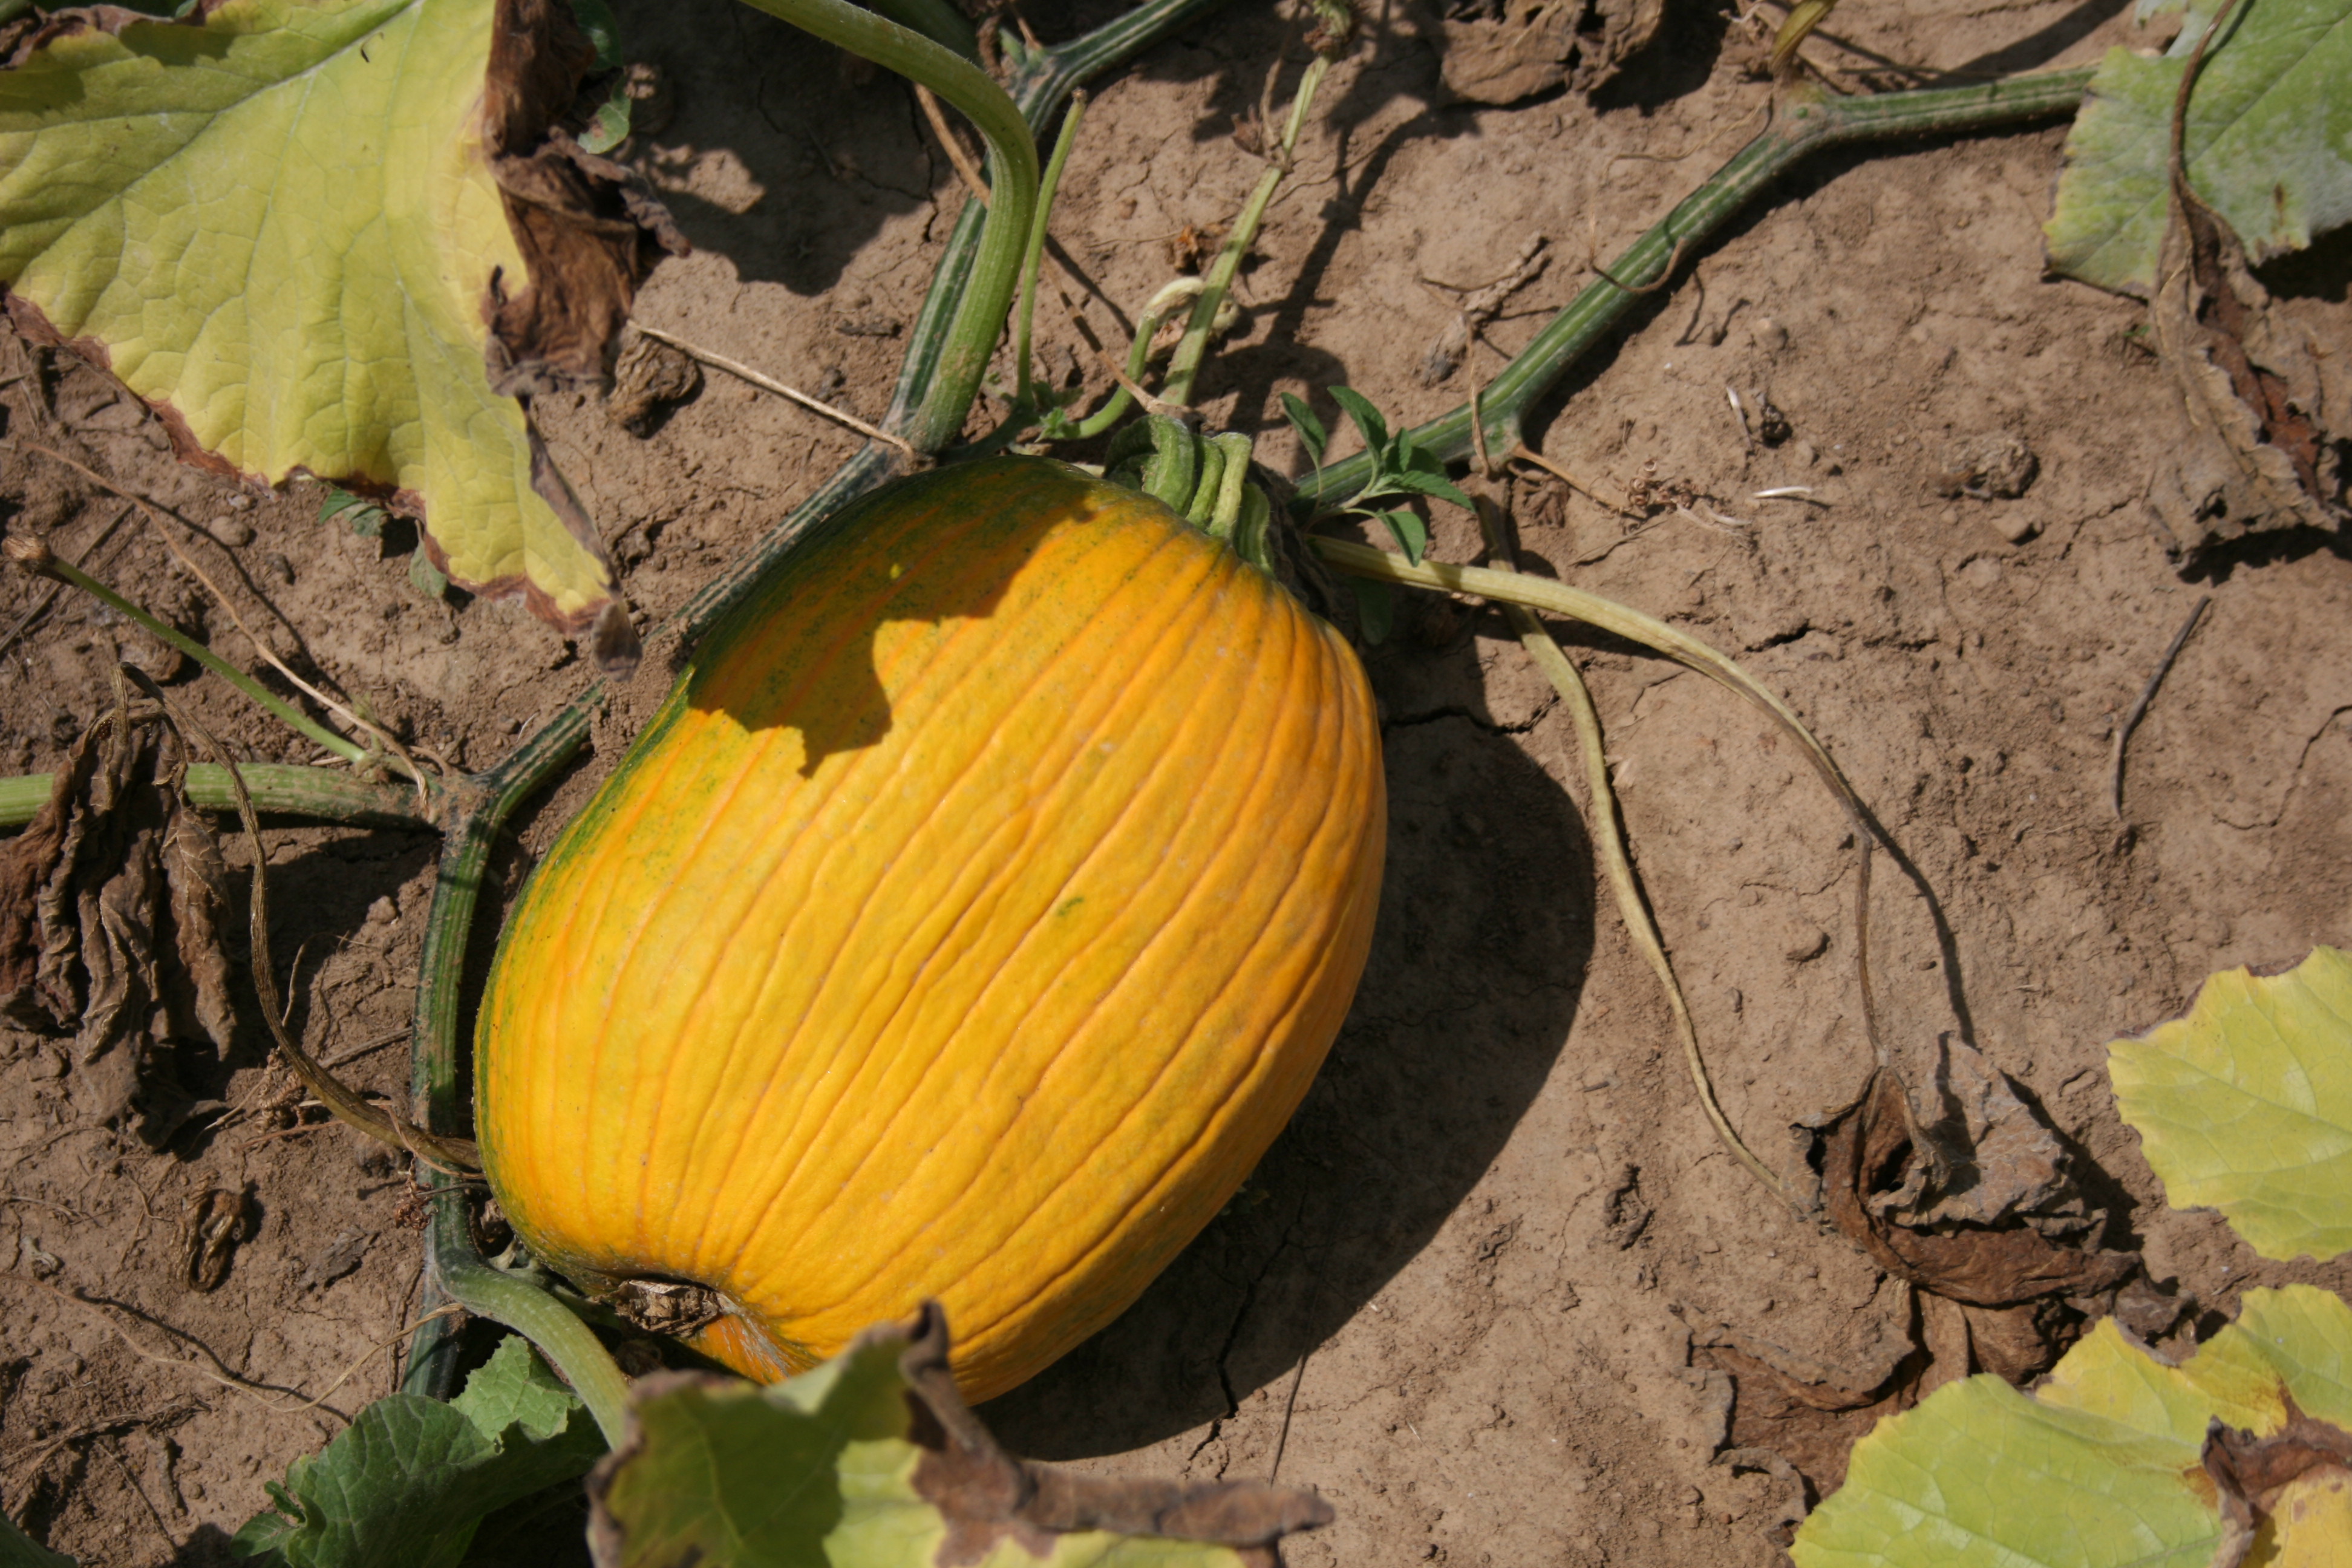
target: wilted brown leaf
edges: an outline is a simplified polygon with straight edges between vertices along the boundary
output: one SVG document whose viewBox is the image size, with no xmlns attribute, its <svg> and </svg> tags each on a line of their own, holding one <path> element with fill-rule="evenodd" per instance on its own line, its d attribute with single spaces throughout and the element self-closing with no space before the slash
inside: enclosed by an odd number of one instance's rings
<svg viewBox="0 0 2352 1568">
<path fill-rule="evenodd" d="M 167 763 L 151 718 L 125 707 L 103 717 L 80 738 L 58 773 L 50 800 L 22 833 L 0 846 L 0 1016 L 41 1032 L 73 1036 L 76 1072 L 100 1121 L 121 1121 L 139 1106 L 142 1135 L 158 1144 L 178 1129 L 189 1108 L 173 1074 L 157 1068 L 157 1054 L 174 1040 L 205 1040 L 226 1051 L 235 1025 L 218 922 L 226 908 L 225 870 L 208 828 L 180 798 L 177 763 Z"/>
<path fill-rule="evenodd" d="M 2098 1239 L 2108 1216 L 2084 1198 L 2058 1136 L 2021 1100 L 2014 1086 L 1973 1047 L 1947 1037 L 1916 1092 L 1892 1067 L 1876 1071 L 1853 1104 L 1797 1130 L 1820 1182 L 1816 1201 L 1822 1217 L 1885 1269 L 1941 1300 L 1922 1302 L 1936 1383 L 1963 1374 L 1972 1366 L 2020 1383 L 2045 1369 L 2067 1342 L 2087 1308 L 2101 1307 L 2139 1272 L 2137 1254 L 2109 1250 Z"/>
<path fill-rule="evenodd" d="M 483 118 L 489 160 L 530 281 L 512 295 L 496 272 L 484 308 L 491 331 L 484 353 L 492 390 L 509 396 L 604 387 L 635 290 L 662 252 L 682 255 L 690 247 L 663 205 L 639 186 L 626 168 L 587 152 L 562 126 L 594 62 L 593 49 L 563 0 L 499 0 L 484 91 Z"/>
<path fill-rule="evenodd" d="M 2053 1132 L 2026 1109 L 2008 1081 L 1969 1046 L 1943 1040 L 1930 1101 L 1942 1112 L 1932 1119 L 1917 1115 L 1898 1073 L 1876 1071 L 1856 1102 L 1803 1131 L 1814 1146 L 1811 1159 L 1821 1176 L 1820 1205 L 1829 1221 L 1885 1268 L 1921 1288 L 1975 1307 L 2007 1308 L 2047 1296 L 2084 1296 L 2117 1287 L 2137 1268 L 2134 1257 L 2103 1249 L 2096 1239 L 2106 1215 L 2088 1205 L 2072 1176 L 2066 1153 Z"/>
<path fill-rule="evenodd" d="M 946 1318 L 935 1303 L 927 1303 L 916 1321 L 900 1363 L 918 1413 L 914 1439 L 926 1452 L 916 1469 L 913 1485 L 950 1521 L 950 1540 L 942 1556 L 952 1562 L 982 1562 L 999 1539 L 1013 1537 L 1034 1542 L 1052 1534 L 1081 1530 L 1168 1537 L 1262 1550 L 1267 1568 L 1276 1562 L 1271 1548 L 1283 1535 L 1328 1524 L 1333 1516 L 1328 1503 L 1312 1493 L 1255 1481 L 1194 1483 L 1099 1476 L 1017 1459 L 1005 1452 L 964 1403 L 950 1370 Z"/>
<path fill-rule="evenodd" d="M 2352 1487 L 2352 1433 L 2304 1414 L 2288 1392 L 2284 1394 L 2287 1423 L 2270 1436 L 2258 1438 L 2251 1432 L 2230 1427 L 2217 1418 L 2210 1422 L 2202 1453 L 2203 1474 L 2213 1483 L 2224 1521 L 2225 1535 L 2213 1558 L 2214 1568 L 2238 1568 L 2253 1557 L 2264 1530 L 2296 1483 L 2317 1479 L 2337 1489 Z M 2287 1561 L 2288 1557 L 2265 1555 L 2263 1561 Z"/>
<path fill-rule="evenodd" d="M 2158 350 L 2181 401 L 2189 431 L 2154 479 L 2148 500 L 2176 559 L 2190 561 L 2215 545 L 2254 533 L 2300 527 L 2336 530 L 2352 520 L 2346 495 L 2345 446 L 2352 437 L 2352 410 L 2331 405 L 2322 367 L 2327 353 L 2299 322 L 2279 310 L 2248 268 L 2238 242 L 2222 220 L 2193 199 L 2177 205 L 2161 249 L 2151 311 Z"/>
<path fill-rule="evenodd" d="M 1460 100 L 1498 105 L 1511 105 L 1565 83 L 1576 91 L 1589 90 L 1613 75 L 1620 62 L 1651 41 L 1664 15 L 1663 0 L 1475 0 L 1470 5 L 1454 7 L 1444 23 L 1443 78 L 1447 89 Z"/>
</svg>

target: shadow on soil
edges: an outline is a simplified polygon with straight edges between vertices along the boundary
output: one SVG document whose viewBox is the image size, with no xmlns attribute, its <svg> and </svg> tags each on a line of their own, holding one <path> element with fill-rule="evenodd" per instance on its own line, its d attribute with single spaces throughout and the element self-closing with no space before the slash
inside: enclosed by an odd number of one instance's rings
<svg viewBox="0 0 2352 1568">
<path fill-rule="evenodd" d="M 1248 1394 L 1280 1378 L 1352 1317 L 1427 1245 L 1489 1166 L 1538 1093 L 1566 1040 L 1591 951 L 1593 873 L 1588 841 L 1570 798 L 1509 738 L 1463 716 L 1389 727 L 1390 854 L 1380 921 L 1364 984 L 1331 1056 L 1298 1115 L 1231 1205 L 1123 1317 L 1029 1384 L 983 1407 L 982 1415 L 1013 1451 L 1052 1460 L 1130 1450 L 1232 1413 Z"/>
</svg>

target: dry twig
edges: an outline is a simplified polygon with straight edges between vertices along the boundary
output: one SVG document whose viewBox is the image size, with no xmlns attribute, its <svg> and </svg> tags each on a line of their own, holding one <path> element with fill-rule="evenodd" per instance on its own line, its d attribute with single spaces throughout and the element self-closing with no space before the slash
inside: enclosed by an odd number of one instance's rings
<svg viewBox="0 0 2352 1568">
<path fill-rule="evenodd" d="M 975 160 L 950 123 L 936 96 L 928 88 L 917 83 L 915 91 L 930 127 L 944 147 L 950 161 L 972 195 L 985 208 L 991 204 L 991 192 Z"/>
<path fill-rule="evenodd" d="M 1541 234 L 1531 237 L 1504 275 L 1486 285 L 1474 287 L 1452 285 L 1423 278 L 1424 283 L 1462 296 L 1454 319 L 1447 324 L 1426 354 L 1417 375 L 1423 385 L 1433 386 L 1447 379 L 1459 365 L 1473 336 L 1492 321 L 1511 294 L 1542 272 L 1547 258 L 1541 254 L 1548 241 Z"/>
<path fill-rule="evenodd" d="M 420 799 L 429 805 L 425 773 L 394 736 L 301 679 L 247 625 L 231 600 L 179 546 L 165 525 L 166 512 L 146 498 L 121 486 L 63 454 L 32 442 L 19 442 L 18 446 L 73 470 L 141 511 L 176 562 L 204 586 L 257 652 L 290 684 L 371 739 L 379 749 L 397 759 L 418 787 Z"/>
<path fill-rule="evenodd" d="M 2113 745 L 2110 787 L 2110 808 L 2118 822 L 2126 820 L 2123 810 L 2123 785 L 2126 744 L 2131 734 L 2144 717 L 2157 691 L 2210 601 L 2210 595 L 2200 596 L 2178 630 L 2131 710 L 2116 730 Z"/>
<path fill-rule="evenodd" d="M 1571 489 L 1622 517 L 1639 522 L 1648 521 L 1645 515 L 1624 501 L 1612 500 L 1599 493 L 1558 463 L 1522 443 L 1507 455 L 1508 459 L 1527 462 L 1544 470 Z"/>
<path fill-rule="evenodd" d="M 920 464 L 920 456 L 908 442 L 732 359 L 659 330 L 635 322 L 637 331 L 673 347 L 702 363 L 725 372 L 898 451 L 911 464 Z"/>
</svg>

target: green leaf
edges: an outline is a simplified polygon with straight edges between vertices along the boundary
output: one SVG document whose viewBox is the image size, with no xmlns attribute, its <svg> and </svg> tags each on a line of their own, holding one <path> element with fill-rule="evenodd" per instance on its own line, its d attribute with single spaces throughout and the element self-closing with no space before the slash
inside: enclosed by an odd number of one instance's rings
<svg viewBox="0 0 2352 1568">
<path fill-rule="evenodd" d="M 1155 1521 L 1213 1518 L 1259 1545 L 1329 1519 L 1328 1508 L 1304 1494 L 1255 1483 L 1219 1483 L 1204 1488 L 1121 1481 L 1025 1465 L 1003 1454 L 957 1396 L 947 1369 L 945 1329 L 929 1308 L 911 1338 L 905 1329 L 870 1333 L 831 1363 L 771 1388 L 698 1374 L 661 1374 L 639 1384 L 629 1440 L 591 1479 L 591 1539 L 601 1568 L 924 1568 L 940 1562 L 985 1563 L 992 1568 L 1241 1568 L 1246 1559 L 1233 1546 L 1165 1538 L 1150 1530 Z"/>
<path fill-rule="evenodd" d="M 1288 393 L 1282 393 L 1279 397 L 1285 418 L 1294 429 L 1315 466 L 1320 468 L 1328 443 L 1328 432 L 1319 419 L 1305 401 Z"/>
<path fill-rule="evenodd" d="M 455 1568 L 484 1518 L 493 1510 L 587 1471 L 603 1450 L 602 1439 L 587 1412 L 520 1338 L 509 1335 L 449 1405 L 402 1393 L 373 1402 L 319 1455 L 295 1459 L 283 1485 L 269 1488 L 278 1510 L 251 1520 L 236 1536 L 236 1551 L 291 1568 Z"/>
<path fill-rule="evenodd" d="M 597 107 L 588 125 L 580 137 L 581 145 L 589 153 L 600 154 L 609 153 L 628 138 L 632 128 L 632 103 L 624 82 L 616 82 L 610 95 Z"/>
<path fill-rule="evenodd" d="M 414 495 L 457 580 L 479 592 L 525 592 L 541 615 L 576 631 L 612 601 L 614 579 L 593 529 L 533 488 L 551 481 L 519 402 L 491 388 L 484 307 L 496 275 L 511 300 L 529 279 L 480 130 L 495 7 L 485 0 L 240 0 L 186 25 L 141 20 L 58 37 L 0 76 L 0 276 L 19 324 L 37 336 L 97 343 L 118 378 L 163 412 L 184 450 L 276 484 L 296 471 L 368 480 Z"/>
<path fill-rule="evenodd" d="M 4 1515 L 0 1515 L 0 1568 L 77 1568 L 77 1560 L 50 1552 L 34 1542 Z"/>
<path fill-rule="evenodd" d="M 1407 510 L 1399 509 L 1366 514 L 1378 517 L 1386 526 L 1410 563 L 1416 565 L 1421 563 L 1427 545 L 1427 526 L 1418 515 Z"/>
<path fill-rule="evenodd" d="M 1394 602 L 1390 584 L 1349 575 L 1345 579 L 1355 598 L 1360 633 L 1366 646 L 1378 647 L 1386 641 L 1393 627 Z"/>
<path fill-rule="evenodd" d="M 2305 1254 L 2323 1259 L 2352 1250 L 2352 954 L 2321 946 L 2287 973 L 2263 978 L 2242 967 L 2209 976 L 2186 1016 L 2161 1025 L 2143 1037 L 2110 1043 L 2109 1064 L 2121 1114 L 2140 1132 L 2144 1152 L 2175 1206 L 2217 1207 L 2263 1257 L 2284 1260 Z"/>
<path fill-rule="evenodd" d="M 337 487 L 330 486 L 322 500 L 319 519 L 321 523 L 339 521 L 347 523 L 356 535 L 370 538 L 379 538 L 388 515 L 382 507 L 363 498 Z"/>
<path fill-rule="evenodd" d="M 1475 510 L 1471 499 L 1444 477 L 1442 471 L 1433 474 L 1415 469 L 1406 469 L 1388 472 L 1379 482 L 1380 494 L 1413 493 L 1443 499 L 1467 510 Z"/>
<path fill-rule="evenodd" d="M 619 69 L 625 62 L 618 25 L 608 0 L 571 0 L 572 13 L 596 52 L 593 69 L 599 72 Z"/>
<path fill-rule="evenodd" d="M 1358 429 L 1378 467 L 1388 455 L 1391 437 L 1385 420 L 1370 402 L 1361 395 L 1348 387 L 1329 388 L 1329 395 Z"/>
<path fill-rule="evenodd" d="M 428 599 L 438 601 L 443 598 L 448 584 L 448 578 L 434 563 L 425 549 L 420 545 L 411 555 L 408 574 L 411 584 Z"/>
<path fill-rule="evenodd" d="M 2226 220 L 2254 261 L 2308 246 L 2315 236 L 2352 220 L 2352 0 L 2241 0 L 2222 38 L 2210 47 L 2194 89 L 2182 135 L 2186 172 L 2195 194 Z M 2117 47 L 2103 61 L 2069 136 L 2053 215 L 2045 227 L 2053 268 L 2105 288 L 2145 294 L 2152 286 L 2170 197 L 2167 172 L 2172 108 L 2187 61 L 2178 54 L 2151 60 Z M 2182 37 L 2192 47 L 2206 20 L 2194 6 Z"/>
<path fill-rule="evenodd" d="M 2269 1438 L 2289 1425 L 2289 1397 L 2306 1417 L 2352 1427 L 2352 1307 L 2324 1289 L 2294 1286 L 2246 1293 L 2239 1319 L 2176 1368 L 2131 1343 L 2110 1319 L 2102 1320 L 2030 1396 L 1989 1373 L 1944 1386 L 1906 1414 L 1885 1418 L 1851 1451 L 1845 1484 L 1806 1520 L 1790 1552 L 1800 1568 L 2207 1568 L 2226 1531 L 2201 1459 L 2210 1422 Z M 2301 1531 L 2309 1548 L 2322 1547 L 2352 1521 L 2352 1494 L 2317 1472 L 2302 1508 L 2277 1507 L 2282 1562 Z"/>
</svg>

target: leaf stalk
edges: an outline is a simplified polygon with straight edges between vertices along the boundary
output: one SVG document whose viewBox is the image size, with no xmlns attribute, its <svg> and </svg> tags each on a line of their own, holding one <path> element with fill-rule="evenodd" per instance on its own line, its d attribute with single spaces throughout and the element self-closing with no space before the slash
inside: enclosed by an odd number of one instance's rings
<svg viewBox="0 0 2352 1568">
<path fill-rule="evenodd" d="M 977 127 L 990 147 L 991 203 L 985 210 L 978 247 L 939 355 L 933 380 L 911 420 L 898 428 L 922 453 L 937 453 L 959 434 L 1006 323 L 1038 200 L 1039 173 L 1035 143 L 1029 124 L 1012 99 L 971 60 L 908 27 L 843 0 L 744 0 L 747 4 L 916 81 L 954 107 Z"/>
</svg>

